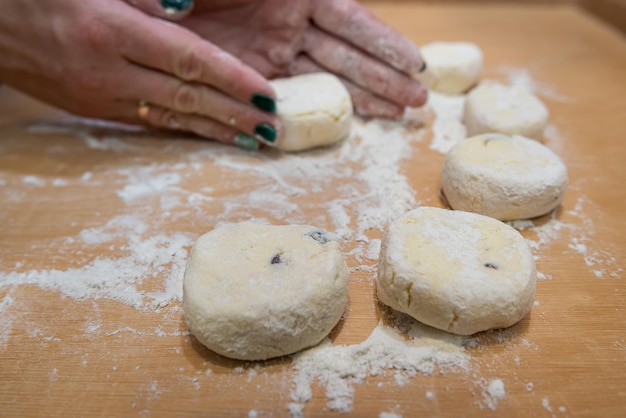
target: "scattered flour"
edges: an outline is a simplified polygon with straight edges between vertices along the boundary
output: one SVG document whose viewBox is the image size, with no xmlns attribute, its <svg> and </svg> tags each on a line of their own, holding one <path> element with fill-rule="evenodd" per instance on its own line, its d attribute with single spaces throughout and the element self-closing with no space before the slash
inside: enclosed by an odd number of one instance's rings
<svg viewBox="0 0 626 418">
<path fill-rule="evenodd" d="M 378 376 L 389 370 L 401 372 L 404 377 L 418 374 L 432 374 L 438 366 L 440 371 L 467 370 L 469 363 L 469 358 L 462 344 L 463 338 L 435 330 L 411 320 L 406 331 L 407 340 L 397 328 L 379 324 L 364 342 L 354 345 L 332 345 L 328 342 L 293 356 L 296 373 L 294 384 L 290 397 L 295 404 L 302 404 L 310 400 L 312 396 L 311 384 L 316 380 L 326 389 L 327 405 L 330 410 L 346 413 L 352 410 L 355 384 L 363 383 L 368 376 Z"/>
<path fill-rule="evenodd" d="M 435 118 L 432 124 L 432 139 L 430 148 L 443 154 L 445 154 L 458 142 L 466 138 L 466 128 L 462 121 L 466 95 L 447 95 L 431 91 L 429 95 L 427 106 L 433 111 Z"/>
<path fill-rule="evenodd" d="M 503 381 L 500 379 L 494 379 L 489 381 L 484 388 L 482 395 L 483 397 L 483 402 L 489 409 L 493 410 L 497 410 L 498 401 L 505 398 L 506 393 Z"/>
<path fill-rule="evenodd" d="M 402 416 L 392 412 L 383 412 L 379 414 L 379 418 L 402 418 Z"/>
</svg>

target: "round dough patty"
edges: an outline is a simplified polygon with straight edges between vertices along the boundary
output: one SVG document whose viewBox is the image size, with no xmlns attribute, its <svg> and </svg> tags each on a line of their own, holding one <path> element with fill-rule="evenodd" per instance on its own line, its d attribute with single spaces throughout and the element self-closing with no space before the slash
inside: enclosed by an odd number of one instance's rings
<svg viewBox="0 0 626 418">
<path fill-rule="evenodd" d="M 485 133 L 500 133 L 508 135 L 519 135 L 539 140 L 543 137 L 543 133 L 548 121 L 549 114 L 547 108 L 536 96 L 524 89 L 513 86 L 506 86 L 498 83 L 490 82 L 481 84 L 469 93 L 465 105 L 463 119 L 467 129 L 468 136 L 473 136 Z"/>
<path fill-rule="evenodd" d="M 416 75 L 417 79 L 424 83 L 429 89 L 448 94 L 459 94 L 464 92 L 477 82 L 482 69 L 483 57 L 481 49 L 475 44 L 468 42 L 435 42 L 424 45 L 419 49 L 428 67 L 424 73 Z"/>
<path fill-rule="evenodd" d="M 202 344 L 221 355 L 242 360 L 261 360 L 293 353 L 316 344 L 326 337 L 342 316 L 348 300 L 348 269 L 337 241 L 330 238 L 326 232 L 309 225 L 290 225 L 280 226 L 249 223 L 223 225 L 200 237 L 194 245 L 185 272 L 183 284 L 183 305 L 185 318 L 191 331 Z"/>
<path fill-rule="evenodd" d="M 534 260 L 530 248 L 518 231 L 495 219 L 472 213 L 426 207 L 422 207 L 406 213 L 390 224 L 383 237 L 377 276 L 377 294 L 381 302 L 397 310 L 408 314 L 423 323 L 455 334 L 468 335 L 484 330 L 511 326 L 524 317 L 531 307 L 536 287 L 536 273 Z"/>
<path fill-rule="evenodd" d="M 568 184 L 567 169 L 561 159 L 548 148 L 536 141 L 519 136 L 510 137 L 498 134 L 486 134 L 470 138 L 456 144 L 445 157 L 442 173 L 442 190 L 449 205 L 454 209 L 473 212 L 485 215 L 501 220 L 529 219 L 546 214 L 561 204 Z"/>
<path fill-rule="evenodd" d="M 288 151 L 298 151 L 331 144 L 339 141 L 347 137 L 350 131 L 353 113 L 353 109 L 350 95 L 341 81 L 334 75 L 327 73 L 313 73 L 269 81 L 277 95 L 277 114 L 281 120 L 284 130 L 283 136 L 276 144 L 277 148 Z"/>
</svg>

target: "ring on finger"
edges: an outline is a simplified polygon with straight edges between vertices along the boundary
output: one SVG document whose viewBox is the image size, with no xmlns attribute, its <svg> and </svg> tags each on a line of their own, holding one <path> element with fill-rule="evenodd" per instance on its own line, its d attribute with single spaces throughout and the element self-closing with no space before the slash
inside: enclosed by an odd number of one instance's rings
<svg viewBox="0 0 626 418">
<path fill-rule="evenodd" d="M 139 118 L 143 120 L 147 120 L 150 110 L 150 106 L 146 101 L 142 100 L 139 103 L 137 110 L 137 114 Z"/>
</svg>

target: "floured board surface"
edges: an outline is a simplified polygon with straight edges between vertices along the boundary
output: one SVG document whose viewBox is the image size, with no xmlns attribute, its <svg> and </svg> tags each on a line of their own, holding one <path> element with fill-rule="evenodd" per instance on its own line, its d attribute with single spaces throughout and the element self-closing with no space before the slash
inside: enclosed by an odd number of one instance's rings
<svg viewBox="0 0 626 418">
<path fill-rule="evenodd" d="M 434 95 L 427 110 L 413 115 L 425 123 L 404 124 L 376 121 L 355 121 L 352 138 L 333 148 L 289 155 L 267 150 L 255 154 L 212 143 L 81 120 L 44 108 L 4 88 L 0 93 L 0 237 L 0 416 L 83 416 L 90 415 L 283 417 L 351 414 L 359 417 L 436 416 L 620 416 L 626 408 L 626 305 L 624 277 L 626 190 L 624 186 L 626 91 L 626 40 L 574 8 L 426 6 L 384 3 L 369 5 L 375 13 L 418 42 L 467 39 L 481 46 L 485 54 L 484 78 L 530 87 L 549 107 L 551 118 L 545 141 L 567 164 L 571 183 L 563 205 L 556 213 L 530 222 L 515 223 L 533 247 L 540 279 L 532 313 L 514 327 L 463 338 L 428 329 L 375 303 L 375 265 L 382 233 L 389 220 L 419 205 L 444 206 L 439 197 L 439 179 L 444 153 L 463 133 L 458 114 L 463 99 Z M 349 309 L 326 343 L 298 356 L 253 363 L 225 359 L 206 350 L 189 335 L 181 313 L 181 284 L 185 263 L 193 240 L 220 222 L 245 220 L 314 224 L 340 235 L 351 274 Z"/>
</svg>

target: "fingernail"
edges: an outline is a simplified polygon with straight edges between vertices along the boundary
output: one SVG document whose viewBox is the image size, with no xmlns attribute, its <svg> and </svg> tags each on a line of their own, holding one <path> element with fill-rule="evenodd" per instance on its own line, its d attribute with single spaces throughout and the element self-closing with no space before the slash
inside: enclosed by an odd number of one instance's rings
<svg viewBox="0 0 626 418">
<path fill-rule="evenodd" d="M 427 65 L 425 61 L 423 61 L 423 63 L 419 71 L 421 73 L 422 73 L 427 70 Z"/>
<path fill-rule="evenodd" d="M 193 0 L 161 0 L 161 6 L 165 9 L 166 13 L 172 13 L 170 14 L 178 13 L 186 11 L 191 8 L 193 4 Z"/>
<path fill-rule="evenodd" d="M 240 147 L 248 150 L 252 150 L 256 151 L 260 149 L 260 145 L 258 141 L 253 137 L 244 133 L 240 133 L 235 136 L 234 144 Z"/>
<path fill-rule="evenodd" d="M 251 103 L 256 107 L 261 110 L 272 113 L 276 112 L 276 107 L 274 99 L 264 94 L 258 93 L 252 95 L 251 99 Z"/>
<path fill-rule="evenodd" d="M 275 128 L 271 125 L 267 123 L 261 123 L 255 126 L 255 133 L 261 137 L 268 142 L 273 143 L 276 139 L 276 132 Z"/>
</svg>

